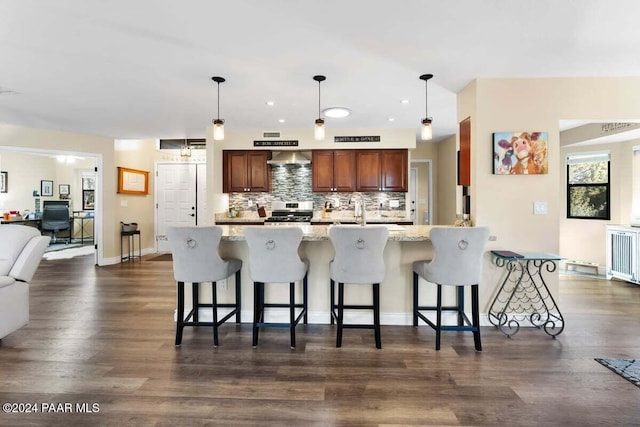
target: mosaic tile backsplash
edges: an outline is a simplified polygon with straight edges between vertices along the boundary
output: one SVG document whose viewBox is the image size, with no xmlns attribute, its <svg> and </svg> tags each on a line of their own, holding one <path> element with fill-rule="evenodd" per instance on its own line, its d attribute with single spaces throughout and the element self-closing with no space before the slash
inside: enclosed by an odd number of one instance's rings
<svg viewBox="0 0 640 427">
<path fill-rule="evenodd" d="M 307 201 L 312 200 L 314 211 L 321 210 L 326 204 L 332 203 L 334 210 L 353 210 L 353 205 L 348 204 L 353 193 L 313 193 L 312 187 L 311 165 L 288 165 L 272 167 L 272 193 L 229 193 L 229 206 L 235 206 L 240 210 L 256 210 L 256 204 L 264 206 L 266 210 L 271 210 L 273 200 L 286 201 Z M 405 211 L 405 192 L 372 192 L 363 194 L 367 210 L 376 210 Z M 398 200 L 399 204 L 398 208 L 389 208 L 389 200 Z M 253 202 L 253 207 L 249 207 L 249 201 Z M 338 200 L 339 207 L 335 206 Z"/>
</svg>

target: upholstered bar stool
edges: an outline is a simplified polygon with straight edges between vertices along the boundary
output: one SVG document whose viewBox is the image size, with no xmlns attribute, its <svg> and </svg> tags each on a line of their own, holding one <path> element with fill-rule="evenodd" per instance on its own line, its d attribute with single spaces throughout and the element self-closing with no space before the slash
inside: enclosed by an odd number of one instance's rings
<svg viewBox="0 0 640 427">
<path fill-rule="evenodd" d="M 475 348 L 478 352 L 482 350 L 480 334 L 479 315 L 479 303 L 478 288 L 482 275 L 483 257 L 485 246 L 489 236 L 489 229 L 485 227 L 436 227 L 430 230 L 430 239 L 435 250 L 434 258 L 430 260 L 417 261 L 413 263 L 413 326 L 418 326 L 418 319 L 422 319 L 436 331 L 436 350 L 440 350 L 441 336 L 441 331 L 473 331 Z M 419 306 L 419 278 L 437 285 L 437 297 L 436 306 Z M 457 286 L 457 305 L 442 307 L 442 286 Z M 466 315 L 464 309 L 464 286 L 471 286 L 472 298 L 472 322 Z M 457 325 L 442 325 L 442 311 L 456 311 L 458 316 Z M 422 310 L 436 311 L 436 323 L 434 323 L 423 314 Z"/>
<path fill-rule="evenodd" d="M 181 345 L 183 329 L 186 326 L 213 326 L 214 346 L 218 346 L 218 327 L 235 315 L 237 324 L 241 323 L 241 273 L 242 261 L 238 259 L 222 259 L 218 253 L 218 249 L 222 234 L 222 228 L 218 226 L 209 227 L 168 227 L 167 234 L 172 253 L 174 277 L 177 283 L 177 296 L 178 302 L 175 346 Z M 217 303 L 217 282 L 227 278 L 235 274 L 235 303 Z M 204 282 L 212 282 L 212 304 L 199 303 L 199 284 Z M 186 281 L 192 283 L 192 309 L 185 318 L 184 313 L 184 289 Z M 213 322 L 199 322 L 198 309 L 211 306 L 213 315 Z M 233 308 L 222 319 L 218 319 L 218 308 Z"/>
<path fill-rule="evenodd" d="M 337 330 L 336 347 L 341 347 L 343 328 L 357 328 L 374 329 L 376 348 L 381 349 L 380 318 L 380 306 L 379 287 L 385 276 L 386 271 L 383 254 L 388 238 L 389 230 L 383 226 L 350 226 L 330 226 L 329 231 L 329 237 L 335 249 L 335 256 L 330 265 L 331 292 L 331 324 L 335 320 L 337 324 Z M 344 304 L 344 284 L 352 284 L 359 285 L 372 284 L 373 305 Z M 344 324 L 344 309 L 373 310 L 373 324 Z M 335 282 L 338 282 L 338 303 L 335 303 Z"/>
<path fill-rule="evenodd" d="M 278 226 L 245 227 L 245 236 L 249 249 L 249 272 L 254 285 L 253 347 L 257 347 L 260 327 L 281 327 L 290 329 L 290 348 L 296 348 L 295 329 L 301 319 L 307 325 L 307 273 L 309 265 L 308 261 L 300 258 L 298 251 L 303 235 L 302 229 L 298 227 Z M 289 303 L 265 302 L 265 283 L 289 283 Z M 265 311 L 267 307 L 289 308 L 289 322 L 265 322 Z M 295 284 L 302 280 L 302 303 L 296 303 L 295 292 Z M 295 312 L 297 308 L 301 309 L 297 317 Z"/>
</svg>

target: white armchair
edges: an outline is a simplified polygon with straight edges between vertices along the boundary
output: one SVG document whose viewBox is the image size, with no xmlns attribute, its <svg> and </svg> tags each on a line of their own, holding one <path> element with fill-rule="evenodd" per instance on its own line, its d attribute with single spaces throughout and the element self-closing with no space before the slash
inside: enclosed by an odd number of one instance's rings
<svg viewBox="0 0 640 427">
<path fill-rule="evenodd" d="M 0 339 L 29 323 L 29 282 L 32 278 L 50 241 L 49 237 L 41 236 L 39 230 L 33 227 L 18 225 L 0 225 Z"/>
</svg>

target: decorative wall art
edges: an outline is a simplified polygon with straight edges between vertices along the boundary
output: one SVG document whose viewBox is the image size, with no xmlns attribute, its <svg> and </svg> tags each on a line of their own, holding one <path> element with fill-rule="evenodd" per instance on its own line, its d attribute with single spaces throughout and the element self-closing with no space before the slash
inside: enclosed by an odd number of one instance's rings
<svg viewBox="0 0 640 427">
<path fill-rule="evenodd" d="M 93 190 L 83 190 L 83 210 L 94 210 L 95 206 L 95 191 Z"/>
<path fill-rule="evenodd" d="M 68 199 L 70 195 L 70 185 L 68 184 L 59 184 L 59 193 L 60 199 Z"/>
<path fill-rule="evenodd" d="M 500 175 L 527 174 L 548 174 L 548 169 L 547 146 L 548 136 L 548 132 L 497 132 L 493 134 L 493 173 Z"/>
<path fill-rule="evenodd" d="M 0 193 L 7 193 L 8 191 L 8 173 L 7 171 L 3 171 L 1 172 L 0 173 Z"/>
<path fill-rule="evenodd" d="M 145 171 L 121 167 L 118 167 L 118 193 L 127 194 L 133 194 L 146 195 L 148 194 L 149 178 L 149 172 Z"/>
<path fill-rule="evenodd" d="M 51 180 L 41 180 L 41 190 L 40 194 L 44 197 L 49 196 L 53 196 L 53 186 L 54 182 Z"/>
</svg>

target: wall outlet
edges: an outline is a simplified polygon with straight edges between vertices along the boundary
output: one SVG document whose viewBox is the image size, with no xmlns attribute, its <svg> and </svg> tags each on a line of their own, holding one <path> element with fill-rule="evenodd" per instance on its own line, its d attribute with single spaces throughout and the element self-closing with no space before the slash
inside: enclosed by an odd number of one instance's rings
<svg viewBox="0 0 640 427">
<path fill-rule="evenodd" d="M 399 200 L 391 200 L 389 201 L 389 205 L 391 208 L 395 208 L 399 207 Z"/>
<path fill-rule="evenodd" d="M 334 207 L 336 208 L 340 207 L 340 200 L 339 198 L 335 198 L 333 204 Z"/>
<path fill-rule="evenodd" d="M 248 206 L 249 208 L 253 207 L 254 203 L 254 201 L 250 199 L 248 201 Z"/>
<path fill-rule="evenodd" d="M 228 288 L 227 279 L 224 279 L 217 282 L 220 286 L 220 289 L 224 291 L 226 291 Z"/>
</svg>

